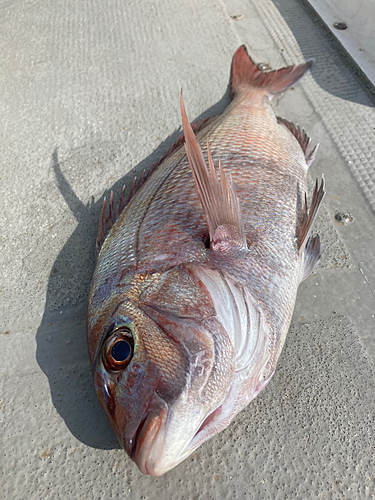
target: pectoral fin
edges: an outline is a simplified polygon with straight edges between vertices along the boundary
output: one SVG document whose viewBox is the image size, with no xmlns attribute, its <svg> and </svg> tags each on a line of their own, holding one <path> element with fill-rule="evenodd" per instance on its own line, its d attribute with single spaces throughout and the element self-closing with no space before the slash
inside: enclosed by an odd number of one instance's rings
<svg viewBox="0 0 375 500">
<path fill-rule="evenodd" d="M 317 236 L 309 238 L 306 247 L 304 251 L 304 255 L 303 274 L 301 281 L 305 280 L 313 271 L 320 259 L 320 239 L 318 235 Z"/>
<path fill-rule="evenodd" d="M 219 170 L 220 180 L 218 178 L 207 139 L 207 148 L 209 168 L 207 166 L 200 146 L 198 142 L 187 117 L 182 95 L 181 92 L 181 106 L 182 124 L 185 137 L 185 148 L 200 200 L 205 216 L 208 228 L 210 241 L 213 249 L 226 249 L 232 246 L 247 248 L 246 238 L 239 201 L 231 179 L 228 180 L 219 160 Z"/>
</svg>

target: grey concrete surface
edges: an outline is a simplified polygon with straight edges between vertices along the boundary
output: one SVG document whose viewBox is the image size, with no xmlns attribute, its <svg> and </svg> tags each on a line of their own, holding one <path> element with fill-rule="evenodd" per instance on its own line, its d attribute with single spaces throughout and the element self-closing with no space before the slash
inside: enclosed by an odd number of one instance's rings
<svg viewBox="0 0 375 500">
<path fill-rule="evenodd" d="M 331 37 L 298 0 L 155 1 L 81 1 L 4 0 L 0 2 L 1 73 L 0 269 L 0 386 L 1 498 L 10 499 L 267 499 L 352 499 L 375 498 L 374 396 L 375 322 L 375 128 L 374 97 Z M 325 172 L 328 193 L 316 229 L 322 237 L 322 261 L 316 272 L 301 285 L 290 332 L 273 381 L 227 430 L 209 441 L 175 469 L 158 479 L 142 476 L 118 445 L 93 391 L 85 337 L 85 303 L 94 263 L 94 241 L 103 194 L 130 184 L 134 176 L 160 157 L 180 133 L 179 93 L 182 86 L 190 118 L 222 113 L 229 101 L 227 86 L 232 53 L 244 42 L 255 59 L 276 68 L 315 56 L 313 71 L 274 105 L 278 114 L 303 126 L 321 147 L 311 171 L 311 180 Z M 344 225 L 334 219 L 338 212 L 352 215 Z"/>
</svg>

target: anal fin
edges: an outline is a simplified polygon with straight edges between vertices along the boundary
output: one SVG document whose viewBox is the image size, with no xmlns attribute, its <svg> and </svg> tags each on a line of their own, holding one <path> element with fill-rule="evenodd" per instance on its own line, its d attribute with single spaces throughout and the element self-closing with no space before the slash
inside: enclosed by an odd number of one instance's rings
<svg viewBox="0 0 375 500">
<path fill-rule="evenodd" d="M 219 160 L 219 167 L 220 181 L 215 168 L 208 141 L 207 139 L 208 167 L 204 158 L 203 153 L 187 117 L 182 95 L 181 92 L 181 107 L 182 123 L 185 139 L 185 147 L 189 163 L 204 213 L 208 228 L 210 240 L 210 247 L 214 250 L 226 251 L 232 247 L 238 247 L 247 248 L 246 238 L 239 200 L 235 190 L 231 179 L 228 180 Z"/>
</svg>

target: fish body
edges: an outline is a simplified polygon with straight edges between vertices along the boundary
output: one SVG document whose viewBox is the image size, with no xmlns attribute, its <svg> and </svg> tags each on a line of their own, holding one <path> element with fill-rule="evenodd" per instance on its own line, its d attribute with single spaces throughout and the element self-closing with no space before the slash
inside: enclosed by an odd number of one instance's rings
<svg viewBox="0 0 375 500">
<path fill-rule="evenodd" d="M 87 320 L 89 355 L 98 397 L 121 444 L 143 473 L 161 475 L 187 457 L 202 443 L 228 426 L 232 420 L 266 385 L 272 377 L 289 328 L 299 284 L 312 270 L 319 260 L 319 237 L 309 237 L 311 228 L 324 195 L 324 184 L 316 185 L 309 211 L 306 200 L 308 166 L 316 155 L 305 132 L 292 124 L 275 116 L 269 103 L 271 98 L 297 81 L 311 67 L 311 62 L 264 74 L 258 69 L 242 45 L 233 56 L 231 80 L 232 102 L 223 114 L 212 119 L 194 133 L 188 121 L 182 99 L 181 108 L 185 142 L 178 145 L 161 163 L 124 208 L 121 200 L 117 220 L 110 202 L 110 216 L 105 219 L 105 204 L 98 237 L 100 249 L 90 291 Z"/>
</svg>

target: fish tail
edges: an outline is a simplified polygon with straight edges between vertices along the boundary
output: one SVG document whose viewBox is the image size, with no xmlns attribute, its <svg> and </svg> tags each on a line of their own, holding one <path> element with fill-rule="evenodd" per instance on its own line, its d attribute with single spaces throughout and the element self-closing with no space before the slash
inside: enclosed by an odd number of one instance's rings
<svg viewBox="0 0 375 500">
<path fill-rule="evenodd" d="M 250 87 L 264 89 L 268 94 L 270 98 L 274 95 L 282 92 L 297 82 L 310 68 L 314 62 L 314 59 L 311 59 L 302 64 L 289 66 L 276 71 L 262 72 L 248 54 L 246 47 L 243 44 L 235 53 L 232 60 L 231 73 L 231 82 L 230 86 L 232 98 Z"/>
</svg>

